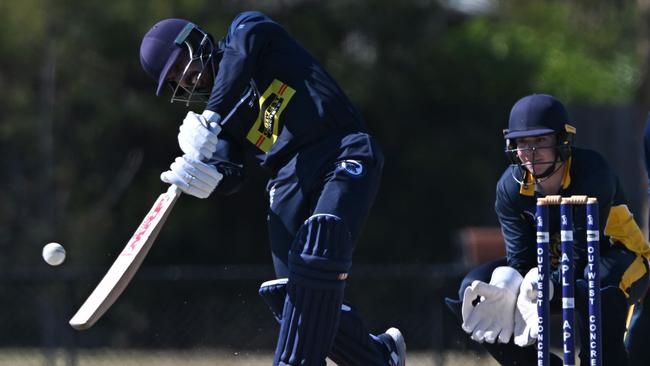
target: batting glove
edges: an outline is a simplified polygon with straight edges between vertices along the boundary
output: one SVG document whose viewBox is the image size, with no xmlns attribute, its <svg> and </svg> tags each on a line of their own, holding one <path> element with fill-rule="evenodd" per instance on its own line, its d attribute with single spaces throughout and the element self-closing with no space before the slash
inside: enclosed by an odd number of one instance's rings
<svg viewBox="0 0 650 366">
<path fill-rule="evenodd" d="M 501 343 L 508 343 L 513 334 L 514 322 L 514 310 L 519 289 L 523 277 L 511 267 L 503 266 L 494 270 L 489 284 L 481 281 L 475 281 L 465 289 L 463 298 L 462 311 L 463 322 L 462 327 L 464 331 L 471 335 L 471 339 L 480 343 L 484 342 L 493 343 L 497 340 Z"/>
<path fill-rule="evenodd" d="M 212 165 L 206 164 L 198 160 L 192 158 L 187 155 L 179 156 L 171 165 L 169 171 L 166 171 L 161 174 L 161 180 L 166 183 L 176 185 L 185 193 L 202 199 L 208 197 L 215 189 L 224 176 Z"/>
<path fill-rule="evenodd" d="M 525 276 L 521 284 L 517 301 L 517 305 L 515 311 L 515 320 L 514 341 L 518 346 L 523 347 L 530 345 L 536 342 L 538 334 L 538 320 L 537 303 L 538 297 L 538 269 L 533 267 Z M 548 280 L 549 288 L 549 300 L 553 297 L 554 288 L 552 282 Z"/>
<path fill-rule="evenodd" d="M 208 161 L 216 150 L 218 141 L 218 135 L 221 130 L 221 126 L 217 123 L 219 119 L 218 114 L 208 111 L 203 114 L 199 114 L 189 111 L 179 129 L 178 140 L 181 150 L 187 155 L 196 160 Z"/>
</svg>

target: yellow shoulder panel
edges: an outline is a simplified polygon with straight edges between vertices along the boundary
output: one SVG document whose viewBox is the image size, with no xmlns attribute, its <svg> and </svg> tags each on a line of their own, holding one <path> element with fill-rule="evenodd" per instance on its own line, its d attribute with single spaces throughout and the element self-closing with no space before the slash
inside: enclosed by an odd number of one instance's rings
<svg viewBox="0 0 650 366">
<path fill-rule="evenodd" d="M 650 247 L 641 230 L 634 220 L 632 214 L 626 205 L 611 206 L 604 233 L 613 240 L 621 242 L 626 248 L 647 258 L 650 258 Z"/>
</svg>

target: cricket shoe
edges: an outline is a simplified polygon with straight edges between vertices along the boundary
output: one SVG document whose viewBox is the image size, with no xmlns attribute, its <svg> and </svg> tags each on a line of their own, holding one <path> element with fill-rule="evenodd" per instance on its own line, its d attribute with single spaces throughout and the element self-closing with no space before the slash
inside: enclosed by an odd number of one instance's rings
<svg viewBox="0 0 650 366">
<path fill-rule="evenodd" d="M 391 327 L 385 331 L 385 333 L 378 335 L 379 340 L 386 346 L 389 352 L 389 366 L 405 366 L 406 352 L 406 347 L 403 335 L 397 328 Z"/>
</svg>

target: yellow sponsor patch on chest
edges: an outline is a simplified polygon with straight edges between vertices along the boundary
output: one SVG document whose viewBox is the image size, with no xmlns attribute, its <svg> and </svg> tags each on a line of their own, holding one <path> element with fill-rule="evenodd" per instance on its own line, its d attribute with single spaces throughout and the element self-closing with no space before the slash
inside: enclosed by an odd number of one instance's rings
<svg viewBox="0 0 650 366">
<path fill-rule="evenodd" d="M 295 93 L 295 89 L 276 79 L 275 78 L 259 99 L 260 112 L 256 120 L 247 135 L 247 139 L 258 148 L 268 154 L 273 144 L 276 142 L 280 129 L 281 123 L 281 115 Z"/>
</svg>

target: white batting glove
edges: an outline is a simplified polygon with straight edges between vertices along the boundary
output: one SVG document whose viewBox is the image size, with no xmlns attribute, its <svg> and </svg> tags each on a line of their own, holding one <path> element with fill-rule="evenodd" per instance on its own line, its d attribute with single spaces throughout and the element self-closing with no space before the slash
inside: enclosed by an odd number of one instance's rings
<svg viewBox="0 0 650 366">
<path fill-rule="evenodd" d="M 536 342 L 538 334 L 538 314 L 537 309 L 538 283 L 538 269 L 535 267 L 526 274 L 521 284 L 515 311 L 515 320 L 514 341 L 518 346 L 523 347 L 530 345 Z M 549 280 L 549 300 L 552 299 L 554 290 L 553 283 Z"/>
<path fill-rule="evenodd" d="M 207 111 L 203 114 L 199 114 L 189 111 L 179 129 L 178 139 L 179 145 L 182 151 L 193 159 L 197 160 L 208 161 L 216 150 L 218 139 L 218 135 L 221 130 L 220 125 L 214 121 L 210 122 L 212 117 L 217 114 Z"/>
<path fill-rule="evenodd" d="M 494 270 L 489 284 L 481 281 L 475 281 L 465 290 L 463 298 L 462 311 L 463 322 L 462 327 L 464 331 L 471 335 L 472 339 L 480 343 L 484 342 L 493 343 L 497 340 L 501 343 L 508 343 L 513 334 L 514 324 L 514 310 L 519 289 L 523 277 L 513 267 L 502 266 Z M 478 297 L 479 303 L 473 304 Z"/>
<path fill-rule="evenodd" d="M 166 171 L 161 174 L 161 180 L 166 183 L 176 185 L 185 193 L 202 199 L 208 197 L 215 189 L 224 176 L 212 165 L 206 164 L 198 160 L 192 158 L 185 154 L 184 156 L 176 158 L 170 167 L 170 171 Z"/>
</svg>

